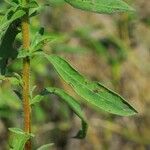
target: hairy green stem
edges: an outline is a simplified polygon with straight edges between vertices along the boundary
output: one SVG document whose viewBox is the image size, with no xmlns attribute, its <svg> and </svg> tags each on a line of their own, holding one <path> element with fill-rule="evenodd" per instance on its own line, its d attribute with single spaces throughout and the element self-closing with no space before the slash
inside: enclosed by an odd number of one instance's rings
<svg viewBox="0 0 150 150">
<path fill-rule="evenodd" d="M 30 99 L 30 93 L 29 95 L 30 87 L 30 59 L 31 58 L 27 57 L 23 59 L 23 71 L 22 75 L 23 85 L 23 103 L 24 119 L 24 131 L 28 133 L 31 133 L 31 116 Z M 22 33 L 23 47 L 24 49 L 29 50 L 30 42 L 30 37 L 29 33 L 30 35 L 29 28 L 29 9 L 26 9 L 26 13 L 23 18 L 22 21 Z M 25 150 L 31 150 L 31 140 L 29 140 L 25 145 Z M 29 2 L 28 0 L 25 0 L 23 1 L 27 4 Z"/>
</svg>

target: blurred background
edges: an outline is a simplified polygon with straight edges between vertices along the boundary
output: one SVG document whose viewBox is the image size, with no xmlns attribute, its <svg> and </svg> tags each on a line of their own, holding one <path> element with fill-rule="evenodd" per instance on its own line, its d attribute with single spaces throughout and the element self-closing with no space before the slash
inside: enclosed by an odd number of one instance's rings
<svg viewBox="0 0 150 150">
<path fill-rule="evenodd" d="M 52 34 L 58 38 L 44 47 L 44 51 L 50 54 L 54 53 L 65 58 L 79 71 L 85 76 L 92 80 L 99 81 L 120 94 L 130 102 L 138 111 L 138 115 L 131 117 L 121 117 L 103 112 L 96 112 L 86 105 L 83 104 L 82 107 L 86 114 L 89 125 L 88 133 L 86 138 L 82 140 L 72 139 L 80 127 L 80 121 L 66 105 L 60 102 L 58 97 L 54 95 L 47 97 L 38 105 L 33 108 L 32 123 L 33 123 L 32 130 L 36 136 L 33 142 L 33 150 L 42 145 L 48 143 L 54 143 L 52 150 L 138 150 L 150 150 L 150 68 L 150 0 L 127 0 L 126 2 L 136 9 L 136 13 L 125 13 L 109 15 L 90 13 L 75 9 L 68 5 L 64 4 L 62 0 L 48 0 L 53 7 L 46 7 L 38 16 L 31 19 L 31 33 L 34 33 L 40 26 L 45 27 L 47 33 Z M 11 85 L 7 80 L 0 83 L 0 150 L 5 150 L 7 146 L 8 132 L 8 127 L 18 127 L 22 128 L 23 124 L 22 115 L 23 117 L 21 101 L 13 91 L 14 89 L 19 91 L 18 87 Z M 32 86 L 36 85 L 34 92 L 35 95 L 45 87 L 50 86 L 54 86 L 63 88 L 80 101 L 81 98 L 76 95 L 72 89 L 61 80 L 51 65 L 41 57 L 39 56 L 33 58 L 32 64 L 31 78 Z M 21 74 L 22 63 L 19 59 L 8 66 L 10 72 L 17 72 Z M 1 1 L 0 9 L 4 6 Z M 18 43 L 20 42 L 18 37 Z"/>
</svg>

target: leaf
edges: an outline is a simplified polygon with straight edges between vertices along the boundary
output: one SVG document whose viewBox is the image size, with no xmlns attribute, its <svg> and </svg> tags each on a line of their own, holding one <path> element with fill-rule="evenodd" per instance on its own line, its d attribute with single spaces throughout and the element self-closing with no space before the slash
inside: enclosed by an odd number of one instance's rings
<svg viewBox="0 0 150 150">
<path fill-rule="evenodd" d="M 10 9 L 2 19 L 1 22 L 2 23 L 0 27 L 0 72 L 3 76 L 6 72 L 6 69 L 8 60 L 11 59 L 15 59 L 17 56 L 17 50 L 14 46 L 14 42 L 16 37 L 19 32 L 18 27 L 20 25 L 20 21 L 19 18 L 24 15 L 24 11 L 20 10 L 13 12 L 14 11 Z"/>
<path fill-rule="evenodd" d="M 97 13 L 106 13 L 108 14 L 116 12 L 120 12 L 133 11 L 133 8 L 132 8 L 124 2 L 121 0 L 64 0 L 68 3 L 74 7 L 82 10 L 89 11 Z"/>
<path fill-rule="evenodd" d="M 42 146 L 37 149 L 38 150 L 50 150 L 53 145 L 53 143 L 49 143 L 51 144 L 47 144 Z"/>
<path fill-rule="evenodd" d="M 2 36 L 1 32 L 6 31 L 8 27 L 9 27 L 12 22 L 22 17 L 25 13 L 23 10 L 17 10 L 17 7 L 16 10 L 12 9 L 10 9 L 7 11 L 5 16 L 0 20 L 1 21 L 0 32 L 0 40 Z"/>
<path fill-rule="evenodd" d="M 103 85 L 97 82 L 93 82 L 86 79 L 73 68 L 72 67 L 68 62 L 58 56 L 54 55 L 51 55 L 49 56 L 45 54 L 45 57 L 52 63 L 54 67 L 62 78 L 70 85 L 71 85 L 77 94 L 83 98 L 84 98 L 84 102 L 89 104 L 92 106 L 93 106 L 99 110 L 104 110 L 110 113 L 111 113 L 123 116 L 128 116 L 136 114 L 137 112 L 130 104 L 126 102 L 126 100 L 116 93 L 107 88 Z"/>
<path fill-rule="evenodd" d="M 0 75 L 0 81 L 6 81 L 4 80 L 8 81 L 13 85 L 21 86 L 22 88 L 22 80 L 18 79 L 17 77 L 12 75 L 13 76 L 6 76 Z"/>
<path fill-rule="evenodd" d="M 18 59 L 28 57 L 32 56 L 31 55 L 30 51 L 26 50 L 28 49 L 23 49 L 21 48 L 17 51 L 19 51 L 17 57 Z"/>
<path fill-rule="evenodd" d="M 31 43 L 30 50 L 32 52 L 38 51 L 39 50 L 43 48 L 44 44 L 57 38 L 56 36 L 55 36 L 44 34 L 44 28 L 41 27 L 37 33 L 35 35 Z"/>
<path fill-rule="evenodd" d="M 11 131 L 10 138 L 9 142 L 10 150 L 23 150 L 26 142 L 32 137 L 33 137 L 33 135 L 28 133 L 26 133 L 22 130 L 18 128 L 9 128 L 10 133 Z"/>
<path fill-rule="evenodd" d="M 36 16 L 37 15 L 43 10 L 44 10 L 44 8 L 48 5 L 44 4 L 41 4 L 37 7 L 31 8 L 29 12 L 29 16 L 32 17 Z"/>
<path fill-rule="evenodd" d="M 29 9 L 34 8 L 38 8 L 39 6 L 36 0 L 30 0 L 30 2 L 24 7 Z"/>
<path fill-rule="evenodd" d="M 3 38 L 1 43 L 0 44 L 0 71 L 2 75 L 4 75 L 6 71 L 6 68 L 8 60 L 8 59 L 12 58 L 10 59 L 15 59 L 17 57 L 17 53 L 18 53 L 16 48 L 14 48 L 14 41 L 16 37 L 19 32 L 16 26 L 17 26 L 18 22 L 18 20 L 14 21 L 13 23 L 11 23 L 9 27 L 5 33 L 4 37 Z"/>
<path fill-rule="evenodd" d="M 78 102 L 72 97 L 62 90 L 57 88 L 50 87 L 46 88 L 40 95 L 38 95 L 32 99 L 31 104 L 32 105 L 36 104 L 34 103 L 39 103 L 43 98 L 46 95 L 51 94 L 55 94 L 61 97 L 61 101 L 62 99 L 74 112 L 82 121 L 82 128 L 77 134 L 74 138 L 79 138 L 81 139 L 85 137 L 86 135 L 87 129 L 88 127 L 86 121 L 84 117 L 84 115 Z"/>
<path fill-rule="evenodd" d="M 14 7 L 18 6 L 17 5 L 16 1 L 12 0 L 4 0 L 6 3 Z"/>
</svg>

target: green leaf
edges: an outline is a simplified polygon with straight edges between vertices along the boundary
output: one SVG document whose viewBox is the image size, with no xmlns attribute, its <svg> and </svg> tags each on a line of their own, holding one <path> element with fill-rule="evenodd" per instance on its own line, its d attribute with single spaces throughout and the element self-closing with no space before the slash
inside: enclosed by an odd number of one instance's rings
<svg viewBox="0 0 150 150">
<path fill-rule="evenodd" d="M 28 133 L 26 133 L 22 130 L 18 128 L 9 128 L 10 134 L 10 138 L 9 142 L 10 150 L 23 150 L 26 142 L 32 137 L 33 137 L 33 135 Z"/>
<path fill-rule="evenodd" d="M 116 12 L 120 12 L 133 11 L 133 8 L 132 8 L 124 2 L 121 0 L 64 0 L 68 3 L 74 7 L 82 10 L 89 11 L 97 13 L 106 13 L 108 14 Z"/>
<path fill-rule="evenodd" d="M 20 18 L 26 13 L 22 10 L 17 10 L 17 7 L 15 11 L 13 7 L 12 9 L 9 9 L 6 13 L 6 14 L 0 21 L 1 21 L 0 32 L 0 40 L 2 36 L 1 32 L 6 31 L 9 26 L 11 23 L 19 18 Z"/>
<path fill-rule="evenodd" d="M 51 144 L 47 144 L 42 146 L 37 149 L 38 150 L 50 150 L 53 145 L 53 143 L 49 143 Z"/>
<path fill-rule="evenodd" d="M 83 98 L 85 103 L 89 103 L 92 107 L 93 106 L 99 110 L 104 110 L 110 113 L 111 113 L 123 116 L 128 116 L 136 114 L 137 112 L 130 104 L 126 102 L 126 100 L 116 93 L 107 88 L 103 85 L 97 82 L 92 82 L 86 79 L 73 68 L 72 67 L 68 62 L 58 56 L 54 55 L 49 56 L 45 54 L 45 56 L 53 65 L 59 74 L 68 84 L 72 86 L 76 93 Z"/>
<path fill-rule="evenodd" d="M 28 9 L 33 8 L 38 8 L 39 6 L 36 0 L 29 0 L 31 1 L 27 4 L 26 8 L 30 8 Z"/>
<path fill-rule="evenodd" d="M 26 49 L 24 49 L 20 48 L 18 53 L 17 58 L 21 58 L 30 57 L 31 55 L 30 51 L 29 51 Z"/>
<path fill-rule="evenodd" d="M 12 74 L 8 76 L 6 76 L 0 75 L 0 81 L 5 81 L 5 80 L 9 81 L 12 85 L 16 85 L 22 87 L 22 77 L 21 79 L 17 73 L 13 73 L 15 74 Z"/>
<path fill-rule="evenodd" d="M 40 4 L 39 6 L 32 8 L 30 8 L 29 15 L 31 17 L 33 17 L 37 15 L 43 10 L 44 10 L 44 8 L 48 5 L 44 4 Z"/>
<path fill-rule="evenodd" d="M 82 111 L 79 103 L 71 96 L 62 90 L 57 88 L 49 87 L 45 89 L 41 94 L 34 97 L 31 102 L 31 105 L 35 105 L 35 104 L 40 102 L 44 97 L 45 95 L 50 94 L 55 94 L 59 96 L 60 98 L 61 96 L 61 100 L 63 100 L 74 112 L 82 121 L 82 128 L 77 134 L 74 138 L 79 138 L 81 139 L 85 137 L 86 136 L 87 128 L 88 128 L 84 115 Z"/>
<path fill-rule="evenodd" d="M 19 21 L 17 20 L 15 21 L 13 21 L 9 26 L 3 37 L 3 38 L 0 44 L 0 72 L 3 76 L 6 72 L 6 69 L 8 60 L 11 59 L 15 59 L 17 57 L 17 53 L 18 53 L 16 48 L 14 48 L 14 42 L 16 37 L 19 32 L 18 28 L 17 28 Z"/>
<path fill-rule="evenodd" d="M 7 11 L 5 16 L 2 17 L 0 21 L 1 21 L 0 32 L 0 71 L 3 76 L 6 72 L 7 63 L 10 58 L 13 59 L 15 59 L 17 56 L 17 51 L 15 47 L 14 49 L 14 41 L 16 37 L 19 32 L 18 27 L 20 24 L 20 18 L 26 13 L 22 10 L 18 10 L 18 7 L 15 8 L 13 7 Z"/>
<path fill-rule="evenodd" d="M 57 38 L 56 36 L 55 36 L 44 34 L 44 28 L 41 27 L 37 33 L 35 35 L 31 43 L 30 50 L 32 52 L 38 51 L 39 50 L 43 48 L 44 44 L 53 40 Z"/>
<path fill-rule="evenodd" d="M 57 39 L 57 34 L 56 36 L 54 35 L 45 34 L 44 32 L 44 28 L 41 27 L 38 32 L 34 35 L 33 40 L 32 39 L 31 44 L 29 50 L 23 49 L 22 46 L 19 50 L 19 52 L 17 58 L 24 58 L 28 56 L 28 57 L 32 57 L 36 55 L 41 55 L 42 51 L 42 49 L 46 43 L 55 40 L 53 39 Z"/>
</svg>

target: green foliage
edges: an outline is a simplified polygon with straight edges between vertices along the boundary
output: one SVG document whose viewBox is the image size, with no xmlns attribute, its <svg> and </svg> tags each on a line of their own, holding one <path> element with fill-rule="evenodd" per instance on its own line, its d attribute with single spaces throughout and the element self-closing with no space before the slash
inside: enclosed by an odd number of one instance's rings
<svg viewBox="0 0 150 150">
<path fill-rule="evenodd" d="M 22 86 L 22 81 L 21 76 L 16 73 L 15 73 L 10 76 L 4 76 L 0 75 L 0 81 L 6 81 L 6 80 L 10 82 L 12 86 L 13 85 Z"/>
<path fill-rule="evenodd" d="M 58 1 L 51 0 L 47 0 L 44 4 L 40 4 L 35 0 L 31 0 L 26 4 L 24 0 L 5 0 L 8 6 L 9 6 L 7 12 L 1 11 L 2 14 L 0 18 L 1 23 L 0 30 L 0 71 L 2 75 L 0 77 L 0 81 L 8 80 L 13 85 L 17 86 L 19 88 L 13 90 L 20 99 L 22 98 L 22 95 L 18 89 L 22 89 L 22 77 L 16 73 L 7 75 L 6 71 L 9 59 L 19 59 L 28 58 L 32 61 L 33 56 L 39 55 L 43 56 L 43 54 L 54 67 L 58 73 L 74 90 L 79 96 L 83 98 L 84 103 L 87 103 L 97 109 L 107 111 L 107 112 L 123 116 L 130 116 L 136 114 L 137 112 L 133 107 L 128 104 L 126 100 L 116 93 L 107 88 L 103 85 L 98 82 L 94 82 L 90 81 L 85 78 L 79 73 L 66 61 L 58 56 L 54 55 L 48 55 L 43 52 L 43 48 L 46 43 L 58 38 L 58 36 L 46 34 L 44 32 L 44 28 L 41 27 L 39 31 L 35 34 L 34 34 L 28 51 L 22 48 L 21 46 L 17 48 L 14 45 L 17 36 L 21 30 L 21 23 L 22 17 L 28 12 L 25 10 L 29 10 L 29 19 L 32 17 L 37 15 L 46 6 L 58 6 L 65 3 L 68 3 L 74 7 L 79 9 L 97 13 L 104 13 L 108 14 L 118 12 L 133 11 L 133 9 L 121 0 L 56 0 Z M 30 90 L 31 106 L 35 105 L 41 101 L 46 95 L 50 94 L 54 94 L 59 96 L 61 100 L 67 104 L 71 109 L 81 120 L 82 127 L 74 138 L 84 139 L 86 135 L 88 126 L 85 118 L 79 103 L 71 96 L 64 91 L 60 89 L 53 87 L 49 87 L 44 89 L 41 93 L 34 96 L 33 95 L 34 88 Z M 25 144 L 33 135 L 25 132 L 20 129 L 16 128 L 10 128 L 10 140 L 9 144 L 11 150 L 23 150 Z M 50 148 L 52 144 L 48 144 L 41 147 L 37 150 L 45 150 Z M 75 51 L 76 49 L 68 47 L 60 47 L 63 49 L 71 49 L 71 51 Z M 93 45 L 98 45 L 95 41 Z M 99 44 L 98 48 L 102 46 Z"/>
<path fill-rule="evenodd" d="M 16 8 L 11 8 L 5 13 L 7 14 L 3 16 L 1 20 L 0 33 L 0 71 L 2 75 L 4 75 L 6 71 L 7 62 L 10 58 L 12 59 L 16 58 L 17 54 L 17 50 L 18 49 L 14 48 L 14 41 L 16 37 L 19 32 L 18 28 L 20 23 L 20 22 L 19 18 L 23 16 L 26 13 L 22 10 L 18 10 L 18 7 L 14 7 Z"/>
<path fill-rule="evenodd" d="M 24 49 L 22 49 L 22 46 L 19 50 L 19 52 L 17 58 L 23 58 L 27 57 L 27 56 L 31 58 L 37 55 L 41 55 L 42 49 L 46 43 L 51 42 L 57 39 L 57 36 L 54 35 L 44 34 L 44 28 L 40 28 L 38 32 L 34 35 L 33 40 L 31 42 L 29 51 L 28 51 Z"/>
<path fill-rule="evenodd" d="M 11 133 L 10 132 L 10 137 L 9 144 L 10 150 L 23 150 L 24 148 L 25 143 L 32 137 L 33 137 L 33 135 L 28 133 L 26 133 L 20 129 L 18 128 L 9 128 L 9 129 Z"/>
<path fill-rule="evenodd" d="M 46 43 L 50 42 L 56 39 L 58 37 L 47 34 L 44 34 L 44 28 L 40 28 L 40 29 L 35 35 L 32 41 L 31 40 L 30 50 L 31 52 L 35 52 L 41 50 L 45 44 Z"/>
<path fill-rule="evenodd" d="M 14 41 L 16 37 L 16 36 L 19 32 L 17 28 L 16 27 L 17 23 L 18 25 L 18 20 L 17 20 L 13 22 L 12 22 L 6 32 L 2 40 L 0 47 L 0 70 L 2 75 L 4 75 L 6 71 L 7 62 L 11 57 L 11 59 L 15 59 L 17 56 L 17 49 L 13 47 Z"/>
<path fill-rule="evenodd" d="M 123 98 L 114 92 L 110 90 L 101 84 L 97 82 L 92 82 L 86 79 L 81 75 L 73 68 L 72 68 L 70 64 L 63 59 L 58 56 L 54 55 L 49 55 L 51 56 L 46 55 L 46 58 L 52 63 L 59 74 L 68 84 L 72 86 L 76 93 L 86 100 L 85 102 L 88 102 L 89 104 L 94 106 L 99 109 L 102 109 L 111 113 L 116 114 L 123 116 L 128 116 L 133 115 L 137 113 L 135 109 L 128 104 Z"/>
<path fill-rule="evenodd" d="M 3 35 L 4 35 L 7 30 L 7 29 L 11 24 L 11 23 L 19 18 L 20 18 L 26 13 L 24 11 L 19 9 L 18 6 L 17 7 L 13 7 L 9 9 L 6 13 L 1 19 L 0 34 L 0 39 L 1 39 Z"/>
<path fill-rule="evenodd" d="M 132 8 L 126 4 L 126 3 L 121 0 L 64 0 L 68 3 L 74 7 L 79 9 L 93 12 L 98 13 L 108 13 L 108 14 L 116 12 L 120 12 L 133 11 L 133 8 Z"/>
<path fill-rule="evenodd" d="M 61 101 L 62 99 L 73 111 L 82 121 L 82 128 L 77 134 L 75 137 L 75 138 L 79 138 L 81 139 L 85 137 L 86 135 L 87 129 L 87 125 L 84 115 L 82 111 L 79 103 L 71 96 L 64 91 L 60 89 L 51 87 L 46 88 L 43 92 L 42 90 L 41 94 L 34 97 L 31 102 L 31 105 L 34 105 L 39 102 L 43 99 L 45 95 L 51 94 L 55 94 L 61 97 Z"/>
</svg>

